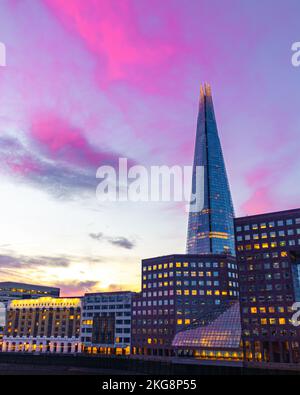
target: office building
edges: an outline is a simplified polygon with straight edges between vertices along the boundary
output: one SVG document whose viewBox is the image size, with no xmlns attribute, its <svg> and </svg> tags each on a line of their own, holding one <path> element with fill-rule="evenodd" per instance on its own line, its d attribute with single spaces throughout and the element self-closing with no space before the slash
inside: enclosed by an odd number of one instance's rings
<svg viewBox="0 0 300 395">
<path fill-rule="evenodd" d="M 58 298 L 44 297 L 37 299 L 15 300 L 8 302 L 6 322 L 3 339 L 2 351 L 7 352 L 49 353 L 77 353 L 81 352 L 80 334 L 81 314 L 81 300 L 78 298 Z"/>
<path fill-rule="evenodd" d="M 0 303 L 4 303 L 7 307 L 8 302 L 12 300 L 21 299 L 30 299 L 44 297 L 59 297 L 60 293 L 60 289 L 59 288 L 28 284 L 12 282 L 0 282 Z"/>
<path fill-rule="evenodd" d="M 107 354 L 126 355 L 130 354 L 131 342 L 131 324 L 133 292 L 127 292 L 86 293 L 83 299 L 83 311 L 82 318 L 81 339 L 83 346 L 85 352 L 96 354 Z"/>
<path fill-rule="evenodd" d="M 246 362 L 289 363 L 300 363 L 300 329 L 291 321 L 294 313 L 292 309 L 293 304 L 300 301 L 300 209 L 294 209 L 280 212 L 270 213 L 239 218 L 235 220 L 237 255 L 239 273 L 243 347 Z"/>
<path fill-rule="evenodd" d="M 230 324 L 239 331 L 238 335 L 240 336 L 240 318 L 236 308 L 230 313 L 238 300 L 238 276 L 235 258 L 227 254 L 209 254 L 205 255 L 172 255 L 142 260 L 142 293 L 136 296 L 133 302 L 132 341 L 132 353 L 138 355 L 163 356 L 173 356 L 177 354 L 199 356 L 202 352 L 202 358 L 207 358 L 209 352 L 213 351 L 217 357 L 217 352 L 224 349 L 218 349 L 217 344 L 202 348 L 201 346 L 192 348 L 180 342 L 181 337 L 180 333 L 186 332 L 192 342 L 200 342 L 203 346 L 204 338 L 199 337 L 199 331 L 192 331 L 196 328 L 207 326 L 215 322 L 214 326 L 209 327 L 216 333 L 216 326 L 218 326 L 220 336 L 228 336 L 228 324 L 225 328 L 222 318 L 226 319 L 226 311 L 228 312 L 227 317 L 237 320 Z M 239 341 L 232 348 L 232 354 L 222 354 L 222 358 L 239 357 L 233 354 L 239 347 Z"/>
</svg>

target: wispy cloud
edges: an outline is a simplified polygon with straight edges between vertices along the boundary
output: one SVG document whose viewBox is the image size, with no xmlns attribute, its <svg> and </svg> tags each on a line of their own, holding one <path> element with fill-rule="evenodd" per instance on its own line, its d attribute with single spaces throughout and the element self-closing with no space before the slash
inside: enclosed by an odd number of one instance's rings
<svg viewBox="0 0 300 395">
<path fill-rule="evenodd" d="M 95 292 L 100 289 L 99 288 L 99 282 L 94 280 L 89 280 L 83 281 L 73 280 L 75 281 L 68 280 L 70 281 L 60 281 L 55 283 L 55 286 L 60 288 L 61 290 L 62 295 L 68 296 L 69 295 L 79 295 L 79 296 L 85 293 L 94 292 Z"/>
<path fill-rule="evenodd" d="M 113 237 L 102 234 L 104 233 L 98 232 L 100 233 L 90 233 L 89 236 L 92 239 L 98 241 L 105 241 L 111 244 L 112 245 L 120 247 L 126 249 L 130 250 L 134 248 L 136 244 L 136 242 L 125 237 L 121 236 Z"/>
<path fill-rule="evenodd" d="M 42 267 L 68 267 L 71 263 L 68 258 L 62 257 L 53 257 L 41 256 L 31 257 L 19 255 L 9 254 L 0 254 L 0 268 L 26 268 L 26 269 Z"/>
<path fill-rule="evenodd" d="M 26 137 L 23 135 L 18 137 L 4 134 L 0 138 L 0 159 L 2 163 L 2 171 L 24 183 L 28 183 L 35 187 L 44 190 L 59 199 L 74 199 L 83 195 L 91 195 L 95 193 L 97 184 L 96 173 L 98 166 L 105 165 L 118 166 L 119 155 L 108 150 L 93 147 L 86 138 L 83 131 L 69 124 L 62 119 L 52 114 L 36 116 L 31 131 Z"/>
</svg>

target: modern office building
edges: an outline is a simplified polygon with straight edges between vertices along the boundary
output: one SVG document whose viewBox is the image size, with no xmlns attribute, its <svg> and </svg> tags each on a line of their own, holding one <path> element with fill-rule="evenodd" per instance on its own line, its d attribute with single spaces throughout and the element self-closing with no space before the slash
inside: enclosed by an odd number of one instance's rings
<svg viewBox="0 0 300 395">
<path fill-rule="evenodd" d="M 192 188 L 192 194 L 188 225 L 187 244 L 187 253 L 191 254 L 227 253 L 235 255 L 234 235 L 234 212 L 228 180 L 216 122 L 212 97 L 210 85 L 206 84 L 200 90 L 200 98 L 196 137 L 193 169 Z M 203 173 L 199 172 L 197 177 L 197 169 L 204 169 Z M 194 203 L 195 196 L 199 204 Z"/>
<path fill-rule="evenodd" d="M 20 283 L 12 282 L 0 282 L 0 303 L 7 305 L 9 301 L 19 299 L 30 299 L 44 297 L 59 297 L 60 293 L 60 288 L 51 287 L 36 285 Z"/>
<path fill-rule="evenodd" d="M 205 255 L 172 255 L 142 260 L 142 292 L 135 297 L 133 304 L 132 339 L 132 352 L 136 355 L 171 356 L 179 354 L 208 358 L 211 351 L 216 358 L 219 352 L 225 352 L 220 357 L 230 359 L 236 359 L 241 356 L 236 354 L 239 349 L 239 344 L 241 333 L 239 311 L 235 306 L 238 300 L 238 273 L 235 258 L 227 254 L 209 254 Z M 218 337 L 224 340 L 229 339 L 229 326 L 234 329 L 239 340 L 232 345 L 227 341 L 227 348 L 218 343 L 206 343 L 207 331 L 212 330 L 214 334 L 218 333 Z M 197 347 L 190 347 L 182 337 L 190 340 Z M 198 329 L 206 327 L 206 332 Z M 226 320 L 227 324 L 223 322 L 222 317 Z"/>
<path fill-rule="evenodd" d="M 187 255 L 172 255 L 142 260 L 142 292 L 134 299 L 133 314 L 133 345 L 132 349 L 134 354 L 159 356 L 188 355 L 204 358 L 241 359 L 240 340 L 241 332 L 238 302 L 238 275 L 235 257 L 234 222 L 234 212 L 215 116 L 210 86 L 206 83 L 200 90 L 200 97 L 192 180 L 192 193 L 189 216 L 187 240 Z M 220 341 L 211 342 L 206 339 L 211 338 L 217 334 Z M 229 341 L 234 330 L 234 342 Z"/>
<path fill-rule="evenodd" d="M 295 312 L 292 309 L 293 304 L 300 301 L 300 209 L 244 217 L 235 219 L 237 254 L 239 272 L 243 347 L 246 362 L 289 363 L 300 363 L 300 329 L 292 321 L 292 317 Z"/>
<path fill-rule="evenodd" d="M 82 321 L 81 336 L 84 352 L 96 354 L 106 354 L 129 355 L 131 346 L 131 330 L 132 302 L 135 292 L 120 292 L 94 293 L 85 294 L 83 301 L 83 308 Z"/>
<path fill-rule="evenodd" d="M 13 300 L 8 303 L 6 322 L 3 339 L 2 351 L 7 352 L 51 353 L 77 353 L 81 352 L 80 334 L 81 312 L 81 302 L 80 298 L 59 298 L 43 297 L 43 298 L 28 300 Z"/>
</svg>

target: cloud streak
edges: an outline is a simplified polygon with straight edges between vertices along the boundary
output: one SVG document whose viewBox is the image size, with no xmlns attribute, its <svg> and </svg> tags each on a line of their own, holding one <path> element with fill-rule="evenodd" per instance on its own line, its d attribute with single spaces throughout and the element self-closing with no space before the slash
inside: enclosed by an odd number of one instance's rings
<svg viewBox="0 0 300 395">
<path fill-rule="evenodd" d="M 31 257 L 19 255 L 7 254 L 0 254 L 0 268 L 9 268 L 18 269 L 24 268 L 28 269 L 32 268 L 51 267 L 61 267 L 65 268 L 69 266 L 71 262 L 67 258 L 63 257 L 53 257 L 41 256 Z"/>
<path fill-rule="evenodd" d="M 131 250 L 136 246 L 136 242 L 125 237 L 121 236 L 113 237 L 105 235 L 104 234 L 100 232 L 101 233 L 90 233 L 89 236 L 92 239 L 98 241 L 105 241 L 109 243 L 114 246 L 115 246 L 129 250 Z"/>
<path fill-rule="evenodd" d="M 85 293 L 94 292 L 96 292 L 96 287 L 98 286 L 97 290 L 98 288 L 99 290 L 99 282 L 94 280 L 87 280 L 83 281 L 73 280 L 74 281 L 69 280 L 67 281 L 62 281 L 56 282 L 54 286 L 58 287 L 61 289 L 61 293 L 65 296 L 72 295 L 72 296 L 76 295 L 80 296 Z"/>
<path fill-rule="evenodd" d="M 97 184 L 96 175 L 97 168 L 102 165 L 109 165 L 114 167 L 118 166 L 119 155 L 108 150 L 100 149 L 92 146 L 85 137 L 83 131 L 69 124 L 62 119 L 51 114 L 35 117 L 31 132 L 27 137 L 23 136 L 1 135 L 0 140 L 0 159 L 3 165 L 1 170 L 22 182 L 28 183 L 35 187 L 44 190 L 59 199 L 75 199 L 81 196 L 95 196 Z"/>
</svg>

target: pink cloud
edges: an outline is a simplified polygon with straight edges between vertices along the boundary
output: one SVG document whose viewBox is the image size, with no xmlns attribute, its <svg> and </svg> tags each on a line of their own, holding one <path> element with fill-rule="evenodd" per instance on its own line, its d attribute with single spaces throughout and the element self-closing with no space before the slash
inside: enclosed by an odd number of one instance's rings
<svg viewBox="0 0 300 395">
<path fill-rule="evenodd" d="M 34 141 L 51 159 L 57 159 L 78 166 L 94 166 L 96 168 L 102 164 L 110 165 L 118 163 L 118 155 L 107 151 L 94 148 L 87 140 L 82 130 L 70 124 L 61 118 L 53 114 L 42 114 L 34 117 L 31 130 L 31 137 Z"/>
<path fill-rule="evenodd" d="M 115 0 L 91 0 L 87 1 L 77 0 L 68 1 L 60 0 L 46 0 L 46 3 L 68 30 L 79 35 L 86 47 L 98 58 L 100 69 L 97 74 L 100 80 L 104 82 L 104 77 L 110 81 L 128 79 L 136 83 L 146 83 L 147 75 L 154 67 L 158 67 L 161 73 L 161 67 L 168 65 L 174 55 L 178 53 L 179 47 L 177 43 L 164 36 L 149 38 L 144 37 L 136 21 L 133 1 Z M 170 28 L 169 22 L 165 20 L 165 29 Z M 106 73 L 103 74 L 102 64 L 105 64 Z"/>
<path fill-rule="evenodd" d="M 285 155 L 267 163 L 263 163 L 249 171 L 245 176 L 246 183 L 250 190 L 250 195 L 241 206 L 242 215 L 258 214 L 260 213 L 269 212 L 286 209 L 288 208 L 287 203 L 283 197 L 281 188 L 286 176 L 296 163 L 297 159 L 296 156 L 292 157 Z"/>
<path fill-rule="evenodd" d="M 241 209 L 244 215 L 257 214 L 274 211 L 276 210 L 276 201 L 272 187 L 268 186 L 263 187 L 255 187 L 251 195 L 242 205 Z"/>
</svg>

